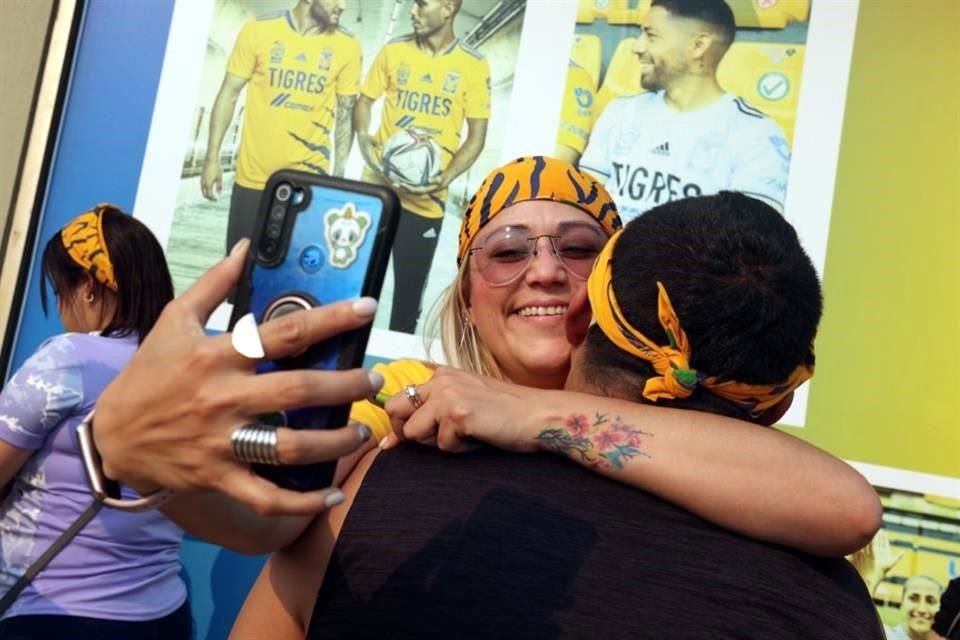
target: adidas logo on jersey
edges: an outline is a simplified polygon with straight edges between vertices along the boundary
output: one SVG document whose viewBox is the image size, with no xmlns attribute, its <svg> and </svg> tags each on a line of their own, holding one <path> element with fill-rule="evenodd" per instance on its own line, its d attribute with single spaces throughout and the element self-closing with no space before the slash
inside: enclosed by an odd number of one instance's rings
<svg viewBox="0 0 960 640">
<path fill-rule="evenodd" d="M 430 83 L 432 83 L 432 78 L 430 74 L 426 73 L 420 78 L 421 82 Z"/>
<path fill-rule="evenodd" d="M 670 147 L 669 142 L 665 142 L 652 148 L 650 152 L 657 155 L 668 156 L 670 155 Z"/>
<path fill-rule="evenodd" d="M 307 58 L 306 54 L 302 53 L 300 53 L 300 54 L 296 56 L 296 60 L 302 62 L 306 62 L 308 58 Z"/>
</svg>

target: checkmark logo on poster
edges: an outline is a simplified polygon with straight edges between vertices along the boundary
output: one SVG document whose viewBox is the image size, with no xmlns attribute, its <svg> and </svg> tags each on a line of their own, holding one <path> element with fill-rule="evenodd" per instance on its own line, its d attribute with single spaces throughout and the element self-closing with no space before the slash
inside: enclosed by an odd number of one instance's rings
<svg viewBox="0 0 960 640">
<path fill-rule="evenodd" d="M 790 83 L 788 78 L 784 74 L 777 72 L 768 72 L 759 79 L 757 86 L 757 90 L 760 96 L 766 100 L 771 101 L 779 101 L 786 97 L 790 91 Z"/>
</svg>

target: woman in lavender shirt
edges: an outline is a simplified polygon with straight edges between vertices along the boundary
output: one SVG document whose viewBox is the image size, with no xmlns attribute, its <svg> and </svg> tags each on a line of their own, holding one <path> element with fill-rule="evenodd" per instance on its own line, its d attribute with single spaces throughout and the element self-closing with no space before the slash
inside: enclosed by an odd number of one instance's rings
<svg viewBox="0 0 960 640">
<path fill-rule="evenodd" d="M 174 293 L 161 246 L 146 226 L 110 205 L 102 205 L 76 218 L 48 241 L 43 254 L 42 304 L 47 311 L 47 281 L 52 287 L 61 321 L 68 332 L 45 341 L 0 392 L 0 486 L 6 494 L 0 509 L 0 596 L 4 593 L 92 501 L 74 432 L 104 388 L 127 363 Z M 104 639 L 125 638 L 177 640 L 190 637 L 191 623 L 178 555 L 182 530 L 158 511 L 132 514 L 103 508 L 32 581 L 0 620 L 0 637 L 7 639 L 91 638 Z"/>
</svg>

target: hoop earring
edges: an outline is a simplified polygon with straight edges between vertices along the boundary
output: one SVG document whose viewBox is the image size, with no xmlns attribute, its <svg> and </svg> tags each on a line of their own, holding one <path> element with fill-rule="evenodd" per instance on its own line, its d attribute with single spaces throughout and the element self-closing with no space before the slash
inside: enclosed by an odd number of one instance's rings
<svg viewBox="0 0 960 640">
<path fill-rule="evenodd" d="M 95 299 L 94 293 L 90 293 L 85 296 L 84 301 L 87 303 L 92 303 Z"/>
</svg>

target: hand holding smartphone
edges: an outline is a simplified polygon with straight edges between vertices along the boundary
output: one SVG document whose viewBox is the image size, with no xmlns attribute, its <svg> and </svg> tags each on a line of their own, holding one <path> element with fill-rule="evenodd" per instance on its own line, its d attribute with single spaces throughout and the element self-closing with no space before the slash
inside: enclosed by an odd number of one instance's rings
<svg viewBox="0 0 960 640">
<path fill-rule="evenodd" d="M 270 177 L 261 199 L 245 275 L 238 291 L 230 325 L 251 311 L 258 325 L 273 318 L 333 302 L 365 296 L 379 297 L 400 212 L 399 200 L 394 192 L 382 186 L 283 169 Z M 286 369 L 347 369 L 362 366 L 370 329 L 370 325 L 314 346 L 295 358 L 265 362 L 257 367 L 260 373 Z M 285 488 L 307 491 L 328 487 L 333 477 L 335 462 L 321 464 L 274 467 L 254 464 L 255 472 Z M 347 423 L 350 406 L 344 406 L 299 408 L 264 418 L 263 422 L 298 429 L 338 428 Z"/>
</svg>

